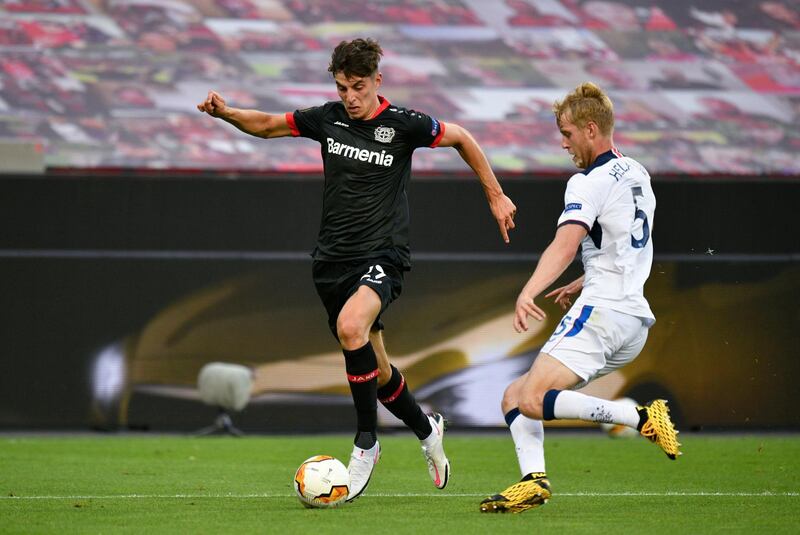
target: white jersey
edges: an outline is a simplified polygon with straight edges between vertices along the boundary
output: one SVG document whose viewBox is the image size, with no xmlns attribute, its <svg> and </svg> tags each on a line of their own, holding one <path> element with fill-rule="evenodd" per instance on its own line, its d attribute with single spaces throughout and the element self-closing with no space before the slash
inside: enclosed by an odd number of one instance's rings
<svg viewBox="0 0 800 535">
<path fill-rule="evenodd" d="M 640 163 L 613 150 L 599 156 L 587 170 L 572 176 L 568 182 L 565 195 L 565 206 L 557 225 L 576 223 L 585 227 L 589 233 L 582 242 L 582 259 L 585 275 L 580 303 L 607 308 L 642 318 L 648 324 L 656 321 L 642 291 L 650 273 L 653 256 L 652 232 L 656 202 L 648 172 Z"/>
</svg>

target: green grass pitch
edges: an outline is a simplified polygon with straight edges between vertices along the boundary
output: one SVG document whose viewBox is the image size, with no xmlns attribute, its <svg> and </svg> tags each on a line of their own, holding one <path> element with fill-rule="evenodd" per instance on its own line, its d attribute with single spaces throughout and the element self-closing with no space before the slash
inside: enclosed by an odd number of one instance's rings
<svg viewBox="0 0 800 535">
<path fill-rule="evenodd" d="M 295 468 L 312 454 L 331 454 L 347 463 L 352 438 L 344 435 L 227 438 L 126 435 L 10 435 L 0 436 L 0 533 L 305 533 L 438 534 L 500 533 L 797 533 L 800 529 L 800 435 L 730 435 L 682 434 L 684 456 L 674 462 L 642 438 L 612 440 L 601 433 L 570 433 L 555 430 L 546 437 L 547 460 L 554 496 L 546 506 L 517 515 L 480 514 L 478 505 L 483 496 L 499 491 L 519 479 L 518 469 L 510 435 L 449 433 L 444 442 L 453 468 L 450 484 L 441 492 L 432 486 L 417 442 L 409 432 L 381 436 L 383 454 L 367 493 L 353 503 L 333 510 L 304 509 L 294 496 L 292 481 Z"/>
</svg>

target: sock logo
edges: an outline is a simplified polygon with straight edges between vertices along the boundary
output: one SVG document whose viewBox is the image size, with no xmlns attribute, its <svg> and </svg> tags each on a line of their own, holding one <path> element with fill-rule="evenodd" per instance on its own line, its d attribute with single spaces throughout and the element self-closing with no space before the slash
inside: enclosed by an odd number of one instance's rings
<svg viewBox="0 0 800 535">
<path fill-rule="evenodd" d="M 379 376 L 381 371 L 377 368 L 369 373 L 359 375 L 355 375 L 347 374 L 347 378 L 350 383 L 364 383 L 373 379 Z"/>
<path fill-rule="evenodd" d="M 590 413 L 590 417 L 592 421 L 600 423 L 613 423 L 613 417 L 610 411 L 606 410 L 603 406 L 597 406 L 594 411 Z"/>
<path fill-rule="evenodd" d="M 397 398 L 402 393 L 405 386 L 405 379 L 403 375 L 400 375 L 400 384 L 390 396 L 384 398 L 380 398 L 379 401 L 384 404 L 390 403 L 394 402 Z"/>
</svg>

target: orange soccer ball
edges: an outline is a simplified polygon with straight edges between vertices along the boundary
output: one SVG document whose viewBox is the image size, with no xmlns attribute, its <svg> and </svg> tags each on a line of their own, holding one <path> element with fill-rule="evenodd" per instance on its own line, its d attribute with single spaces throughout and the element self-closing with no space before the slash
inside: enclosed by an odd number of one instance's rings
<svg viewBox="0 0 800 535">
<path fill-rule="evenodd" d="M 344 504 L 349 492 L 350 478 L 346 467 L 334 457 L 326 455 L 316 455 L 304 461 L 296 471 L 294 479 L 294 487 L 297 495 L 303 505 L 310 508 L 330 508 Z"/>
</svg>

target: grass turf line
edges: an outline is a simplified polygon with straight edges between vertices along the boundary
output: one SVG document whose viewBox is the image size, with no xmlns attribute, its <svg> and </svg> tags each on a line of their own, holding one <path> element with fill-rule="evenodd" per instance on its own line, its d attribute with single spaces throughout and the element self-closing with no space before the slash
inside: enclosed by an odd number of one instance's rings
<svg viewBox="0 0 800 535">
<path fill-rule="evenodd" d="M 604 529 L 633 533 L 796 532 L 796 519 L 800 517 L 800 436 L 741 436 L 683 435 L 685 456 L 674 462 L 644 439 L 612 440 L 601 434 L 571 435 L 549 433 L 545 444 L 554 497 L 545 507 L 518 515 L 488 515 L 477 512 L 481 496 L 498 492 L 520 478 L 510 437 L 450 434 L 445 443 L 454 471 L 448 488 L 440 492 L 432 486 L 417 442 L 409 433 L 381 437 L 383 454 L 366 495 L 337 510 L 305 510 L 293 496 L 292 479 L 295 468 L 307 457 L 321 453 L 334 455 L 346 463 L 350 450 L 350 436 L 207 438 L 168 436 L 0 437 L 0 533 L 307 533 L 316 531 L 358 533 L 529 533 L 534 529 L 555 529 L 591 533 Z"/>
</svg>

